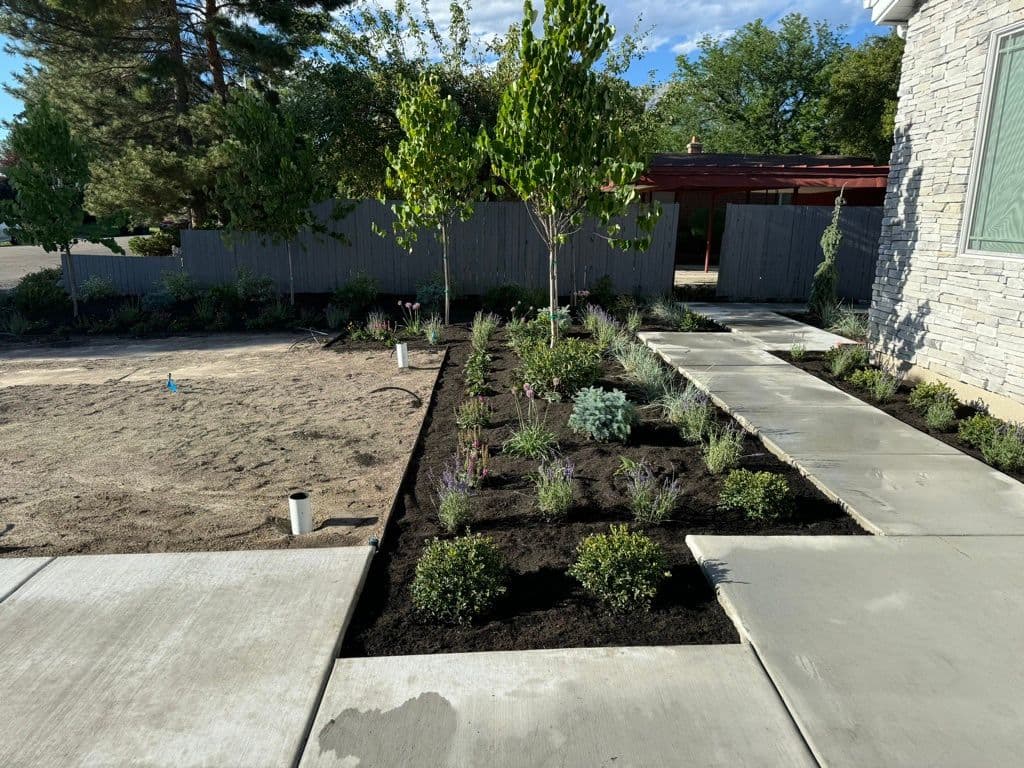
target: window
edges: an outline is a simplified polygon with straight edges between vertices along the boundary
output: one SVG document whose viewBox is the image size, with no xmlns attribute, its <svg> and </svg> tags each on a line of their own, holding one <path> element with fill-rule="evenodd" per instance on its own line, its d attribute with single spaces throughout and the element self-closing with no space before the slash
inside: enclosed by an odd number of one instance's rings
<svg viewBox="0 0 1024 768">
<path fill-rule="evenodd" d="M 1018 27 L 1014 31 L 996 36 L 988 84 L 987 106 L 979 132 L 980 147 L 976 152 L 972 196 L 969 208 L 971 215 L 966 245 L 968 250 L 995 253 L 1024 254 L 1024 128 L 1024 30 Z"/>
</svg>

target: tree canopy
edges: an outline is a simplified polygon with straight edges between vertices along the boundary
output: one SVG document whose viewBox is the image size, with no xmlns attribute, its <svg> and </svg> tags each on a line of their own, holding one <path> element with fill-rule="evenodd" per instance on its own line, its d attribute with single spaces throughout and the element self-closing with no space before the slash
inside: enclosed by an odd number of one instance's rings
<svg viewBox="0 0 1024 768">
<path fill-rule="evenodd" d="M 656 109 L 662 129 L 658 141 L 661 151 L 681 150 L 691 135 L 700 135 L 707 151 L 764 154 L 843 152 L 868 155 L 883 161 L 888 159 L 903 43 L 894 35 L 869 38 L 856 48 L 844 42 L 844 29 L 794 13 L 783 17 L 773 29 L 760 19 L 745 25 L 724 40 L 706 36 L 699 42 L 696 57 L 679 56 L 675 71 Z"/>
</svg>

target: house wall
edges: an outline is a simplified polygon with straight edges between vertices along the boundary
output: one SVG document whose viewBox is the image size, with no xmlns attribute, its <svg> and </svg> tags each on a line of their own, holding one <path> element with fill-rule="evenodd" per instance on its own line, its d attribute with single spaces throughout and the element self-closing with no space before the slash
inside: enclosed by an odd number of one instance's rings
<svg viewBox="0 0 1024 768">
<path fill-rule="evenodd" d="M 999 413 L 1021 416 L 1024 406 L 1024 257 L 967 256 L 958 252 L 964 220 L 969 176 L 979 118 L 991 33 L 1024 19 L 1024 0 L 925 0 L 909 20 L 893 152 L 870 316 L 870 336 L 880 356 L 896 361 L 914 376 L 952 381 L 963 393 L 980 395 Z"/>
</svg>

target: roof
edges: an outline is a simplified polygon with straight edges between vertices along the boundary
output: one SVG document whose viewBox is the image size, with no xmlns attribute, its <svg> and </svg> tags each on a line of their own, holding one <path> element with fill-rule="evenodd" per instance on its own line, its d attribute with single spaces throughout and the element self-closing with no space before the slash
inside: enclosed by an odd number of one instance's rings
<svg viewBox="0 0 1024 768">
<path fill-rule="evenodd" d="M 917 0 L 864 0 L 864 7 L 871 10 L 873 22 L 877 24 L 899 25 L 907 23 L 916 10 Z"/>
<path fill-rule="evenodd" d="M 777 155 L 660 153 L 653 156 L 641 182 L 646 188 L 657 190 L 692 189 L 770 189 L 802 187 L 886 188 L 889 166 L 878 165 L 866 158 L 826 155 Z"/>
</svg>

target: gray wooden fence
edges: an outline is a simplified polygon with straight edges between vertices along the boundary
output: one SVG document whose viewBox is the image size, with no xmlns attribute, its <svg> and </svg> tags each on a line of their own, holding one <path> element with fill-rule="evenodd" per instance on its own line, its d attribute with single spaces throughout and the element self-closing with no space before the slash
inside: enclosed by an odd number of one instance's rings
<svg viewBox="0 0 1024 768">
<path fill-rule="evenodd" d="M 821 235 L 831 219 L 832 207 L 744 205 L 729 204 L 727 210 L 716 293 L 719 297 L 737 300 L 772 300 L 805 301 L 809 296 L 813 273 L 823 257 L 820 245 Z M 841 216 L 842 244 L 837 258 L 840 297 L 852 301 L 870 301 L 881 230 L 882 209 L 878 207 L 845 207 Z"/>
<path fill-rule="evenodd" d="M 303 234 L 291 245 L 296 293 L 328 293 L 361 273 L 374 277 L 382 293 L 413 295 L 417 285 L 440 274 L 440 247 L 431 233 L 421 233 L 412 253 L 400 248 L 390 235 L 382 237 L 374 232 L 374 226 L 389 233 L 393 217 L 388 207 L 376 201 L 361 201 L 340 221 L 330 220 L 331 202 L 316 206 L 316 212 L 332 231 L 344 236 L 344 240 L 325 235 Z M 478 205 L 471 220 L 455 224 L 451 237 L 451 265 L 453 285 L 460 294 L 480 294 L 497 285 L 517 284 L 535 288 L 547 288 L 547 252 L 522 203 L 492 202 Z M 227 244 L 219 231 L 190 230 L 181 232 L 181 261 L 135 257 L 74 257 L 79 285 L 92 275 L 105 277 L 126 293 L 147 293 L 163 271 L 182 269 L 204 286 L 233 281 L 242 267 L 273 279 L 282 293 L 288 290 L 287 246 L 261 242 L 251 234 Z M 648 251 L 623 251 L 611 248 L 589 222 L 561 251 L 559 282 L 563 296 L 575 288 L 586 288 L 607 274 L 619 292 L 664 293 L 672 287 L 678 205 L 664 205 Z M 620 221 L 626 238 L 637 232 L 635 211 Z"/>
<path fill-rule="evenodd" d="M 125 295 L 142 295 L 151 291 L 154 285 L 160 282 L 163 273 L 180 271 L 182 267 L 182 259 L 174 257 L 140 257 L 116 255 L 84 254 L 73 254 L 75 275 L 80 289 L 89 277 L 98 276 L 107 280 L 113 284 L 118 293 Z M 65 289 L 69 291 L 71 286 L 66 254 L 62 254 L 61 258 L 63 278 Z"/>
</svg>

